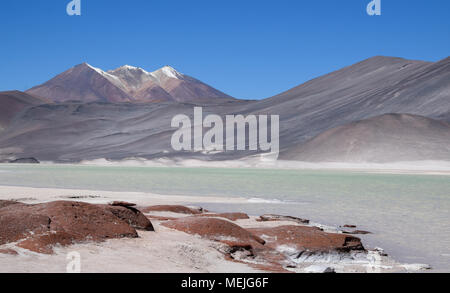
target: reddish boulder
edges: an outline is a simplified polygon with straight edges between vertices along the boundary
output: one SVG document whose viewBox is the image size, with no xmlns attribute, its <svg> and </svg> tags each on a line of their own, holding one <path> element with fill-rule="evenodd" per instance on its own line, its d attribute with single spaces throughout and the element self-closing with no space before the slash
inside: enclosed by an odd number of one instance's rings
<svg viewBox="0 0 450 293">
<path fill-rule="evenodd" d="M 329 252 L 331 251 L 346 252 L 354 250 L 365 250 L 359 238 L 342 234 L 331 233 L 327 233 L 316 227 L 300 226 L 278 226 L 280 227 L 264 228 L 252 228 L 248 230 L 266 240 L 266 246 L 270 247 L 274 249 L 282 245 L 294 247 L 300 251 L 321 252 Z"/>
<path fill-rule="evenodd" d="M 19 202 L 6 200 L 0 200 L 0 209 L 4 207 L 8 207 L 7 206 L 19 204 Z"/>
<path fill-rule="evenodd" d="M 359 235 L 372 234 L 371 232 L 362 230 L 356 230 L 352 231 L 343 231 L 342 233 L 346 234 Z"/>
<path fill-rule="evenodd" d="M 10 208 L 17 205 L 11 205 L 8 207 L 2 208 L 0 211 L 0 245 L 17 241 L 28 237 L 33 234 L 43 233 L 49 231 L 51 221 L 49 217 L 45 215 L 22 211 L 24 208 L 28 208 L 28 206 L 20 206 L 20 209 L 12 209 Z"/>
<path fill-rule="evenodd" d="M 334 252 L 343 253 L 349 252 L 355 250 L 365 250 L 358 238 L 351 236 L 341 234 L 327 233 L 316 227 L 300 226 L 289 226 L 291 225 L 268 228 L 252 228 L 248 230 L 266 240 L 266 244 L 263 248 L 256 249 L 255 252 L 259 258 L 264 260 L 263 264 L 257 265 L 262 269 L 276 272 L 290 266 L 296 267 L 291 262 L 292 252 L 287 249 L 287 255 L 280 250 L 280 246 L 285 246 L 294 249 L 294 254 L 301 256 L 305 252 L 309 254 Z"/>
<path fill-rule="evenodd" d="M 18 246 L 42 253 L 51 253 L 51 246 L 58 244 L 65 245 L 86 240 L 101 241 L 113 238 L 138 237 L 136 230 L 132 226 L 141 227 L 148 230 L 152 228 L 151 223 L 142 213 L 133 211 L 128 208 L 89 204 L 80 202 L 62 201 L 31 205 L 22 204 L 10 205 L 0 209 L 0 245 L 24 239 Z"/>
<path fill-rule="evenodd" d="M 136 206 L 136 204 L 122 201 L 115 201 L 111 203 L 108 205 L 113 206 L 117 206 L 128 207 L 132 207 Z"/>
<path fill-rule="evenodd" d="M 249 217 L 247 214 L 243 213 L 220 213 L 216 214 L 201 214 L 196 216 L 203 217 L 212 217 L 225 218 L 232 221 L 236 221 L 242 219 L 249 219 Z"/>
<path fill-rule="evenodd" d="M 126 222 L 133 227 L 137 229 L 140 229 L 148 231 L 154 231 L 154 228 L 151 222 L 143 213 L 136 209 L 129 206 L 125 206 L 119 205 L 113 206 L 109 205 L 104 207 L 111 212 L 117 217 L 122 220 Z"/>
<path fill-rule="evenodd" d="M 186 233 L 200 236 L 206 238 L 224 243 L 232 247 L 243 247 L 247 249 L 254 247 L 261 246 L 265 243 L 265 241 L 239 226 L 228 221 L 215 218 L 191 217 L 188 217 L 166 222 L 161 224 L 169 228 L 185 232 Z"/>
<path fill-rule="evenodd" d="M 29 206 L 28 209 L 31 213 L 47 215 L 51 220 L 50 227 L 51 231 L 63 231 L 82 238 L 90 238 L 93 240 L 103 240 L 111 238 L 136 237 L 138 236 L 134 228 L 116 216 L 110 211 L 101 206 L 79 202 L 57 201 L 53 202 Z"/>
<path fill-rule="evenodd" d="M 64 232 L 46 232 L 48 233 L 33 236 L 17 244 L 17 246 L 35 252 L 45 254 L 53 254 L 53 246 L 58 245 L 64 246 L 68 246 L 72 244 L 76 241 L 80 241 L 85 240 L 78 236 Z"/>
<path fill-rule="evenodd" d="M 193 215 L 197 215 L 202 213 L 202 211 L 191 208 L 185 206 L 177 205 L 155 205 L 157 206 L 152 206 L 146 207 L 141 209 L 141 211 L 145 213 L 156 212 L 169 212 L 185 214 Z"/>
<path fill-rule="evenodd" d="M 18 255 L 17 251 L 16 251 L 12 249 L 0 249 L 0 254 L 16 255 Z"/>
</svg>

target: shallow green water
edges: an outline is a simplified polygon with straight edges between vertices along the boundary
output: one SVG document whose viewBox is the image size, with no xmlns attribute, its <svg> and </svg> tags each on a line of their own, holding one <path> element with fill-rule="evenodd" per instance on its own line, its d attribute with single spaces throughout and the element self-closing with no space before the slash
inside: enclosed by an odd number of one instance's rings
<svg viewBox="0 0 450 293">
<path fill-rule="evenodd" d="M 219 211 L 232 209 L 245 211 L 254 214 L 271 212 L 307 217 L 316 222 L 333 225 L 356 224 L 362 229 L 372 231 L 374 235 L 364 236 L 363 240 L 370 246 L 380 246 L 400 260 L 415 263 L 430 263 L 437 269 L 450 272 L 450 176 L 373 174 L 351 172 L 325 171 L 246 169 L 118 167 L 70 166 L 52 165 L 0 165 L 0 185 L 65 188 L 118 191 L 140 191 L 167 194 L 246 197 L 250 199 L 249 204 L 237 206 L 211 205 L 208 207 Z M 273 200 L 265 203 L 254 198 Z"/>
</svg>

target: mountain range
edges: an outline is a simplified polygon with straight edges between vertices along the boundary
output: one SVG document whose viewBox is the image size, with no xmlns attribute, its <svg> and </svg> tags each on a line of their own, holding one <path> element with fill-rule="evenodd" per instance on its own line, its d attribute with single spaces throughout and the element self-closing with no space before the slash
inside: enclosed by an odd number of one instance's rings
<svg viewBox="0 0 450 293">
<path fill-rule="evenodd" d="M 73 162 L 103 158 L 118 160 L 131 157 L 184 159 L 221 160 L 238 159 L 259 154 L 255 151 L 211 153 L 203 152 L 174 152 L 170 145 L 170 139 L 175 129 L 170 127 L 171 119 L 178 114 L 193 115 L 194 106 L 202 106 L 204 114 L 235 115 L 263 114 L 280 115 L 280 158 L 290 160 L 315 161 L 382 162 L 404 160 L 450 160 L 449 140 L 450 102 L 450 57 L 437 62 L 428 62 L 389 57 L 377 56 L 309 81 L 274 97 L 257 101 L 235 99 L 191 77 L 182 74 L 168 66 L 151 73 L 137 67 L 125 66 L 106 72 L 85 63 L 74 67 L 43 84 L 27 91 L 22 95 L 33 96 L 38 101 L 46 100 L 51 102 L 27 105 L 16 111 L 0 134 L 0 160 L 28 157 L 60 162 Z"/>
<path fill-rule="evenodd" d="M 139 103 L 169 101 L 183 102 L 196 100 L 224 98 L 231 99 L 231 97 L 213 88 L 194 78 L 180 73 L 170 66 L 166 66 L 153 72 L 148 72 L 141 68 L 126 65 L 116 69 L 107 72 L 86 63 L 82 63 L 60 74 L 43 84 L 29 89 L 26 93 L 39 97 L 44 97 L 58 103 L 67 102 L 109 102 L 113 103 L 124 102 Z"/>
</svg>

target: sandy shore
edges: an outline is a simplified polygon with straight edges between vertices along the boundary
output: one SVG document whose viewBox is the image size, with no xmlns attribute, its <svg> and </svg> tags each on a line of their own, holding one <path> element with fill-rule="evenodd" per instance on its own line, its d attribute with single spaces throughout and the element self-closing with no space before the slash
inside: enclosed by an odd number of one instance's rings
<svg viewBox="0 0 450 293">
<path fill-rule="evenodd" d="M 201 239 L 163 227 L 153 221 L 156 232 L 139 231 L 139 238 L 129 239 L 115 239 L 100 243 L 90 243 L 76 244 L 69 247 L 56 247 L 54 255 L 39 254 L 23 249 L 18 249 L 19 255 L 0 255 L 0 273 L 65 273 L 68 262 L 67 257 L 72 251 L 80 254 L 81 273 L 212 273 L 249 273 L 262 272 L 244 264 L 227 261 L 219 251 L 220 245 L 212 241 Z"/>
<path fill-rule="evenodd" d="M 65 272 L 68 262 L 67 257 L 70 252 L 77 252 L 81 257 L 81 272 L 147 272 L 151 273 L 174 272 L 198 273 L 203 272 L 244 273 L 259 272 L 258 268 L 250 263 L 229 261 L 223 256 L 224 244 L 216 241 L 204 239 L 196 235 L 191 235 L 164 227 L 159 220 L 151 219 L 156 232 L 139 231 L 139 238 L 129 239 L 115 239 L 100 243 L 90 242 L 72 245 L 68 247 L 56 247 L 52 255 L 41 254 L 18 248 L 12 243 L 0 246 L 0 250 L 13 248 L 19 255 L 0 254 L 0 272 Z M 61 200 L 70 201 L 78 201 L 96 204 L 105 204 L 113 201 L 124 200 L 135 203 L 139 206 L 178 204 L 188 204 L 194 207 L 196 203 L 243 203 L 249 200 L 242 198 L 230 198 L 175 196 L 168 196 L 146 193 L 96 191 L 38 188 L 0 186 L 0 200 L 14 200 L 29 204 L 57 201 Z M 402 272 L 417 271 L 427 267 L 419 264 L 401 264 L 387 256 L 380 250 L 370 250 L 364 253 L 358 252 L 343 255 L 337 254 L 316 255 L 302 260 L 296 258 L 292 259 L 293 266 L 288 270 L 294 272 L 316 272 L 331 267 L 337 272 Z M 258 222 L 255 217 L 251 215 L 250 219 L 235 221 L 238 225 L 244 228 L 267 228 L 285 225 L 298 225 L 287 221 L 273 222 Z M 152 215 L 178 218 L 187 216 L 173 213 L 161 212 Z M 339 232 L 334 227 L 322 227 L 327 232 Z M 280 248 L 280 252 L 290 254 L 285 248 Z"/>
<path fill-rule="evenodd" d="M 27 187 L 0 186 L 0 200 L 14 200 L 30 204 L 54 201 L 59 200 L 64 200 L 79 201 L 96 204 L 105 204 L 114 201 L 119 201 L 123 200 L 130 201 L 141 206 L 171 204 L 176 204 L 215 203 L 235 204 L 244 203 L 248 203 L 249 199 L 236 197 L 234 198 L 194 196 L 174 195 L 169 196 L 143 192 L 120 192 L 74 189 L 37 188 Z"/>
<path fill-rule="evenodd" d="M 176 273 L 229 272 L 238 272 L 247 273 L 259 271 L 243 264 L 226 261 L 217 248 L 218 244 L 212 241 L 207 241 L 160 226 L 158 221 L 152 221 L 155 227 L 156 233 L 143 231 L 139 231 L 140 238 L 132 239 L 116 239 L 101 243 L 94 243 L 76 244 L 69 247 L 56 247 L 54 255 L 45 255 L 18 248 L 19 256 L 0 254 L 0 272 L 6 273 L 41 272 L 64 273 L 68 262 L 66 258 L 69 253 L 74 251 L 80 253 L 82 264 L 82 272 L 112 273 L 153 272 L 159 273 L 170 272 Z M 147 193 L 119 192 L 80 190 L 20 187 L 0 186 L 0 200 L 14 200 L 30 204 L 61 200 L 86 202 L 96 204 L 106 204 L 112 201 L 126 200 L 143 206 L 165 204 L 180 204 L 202 202 L 217 202 L 238 203 L 246 200 L 242 198 L 233 198 L 229 199 L 209 197 L 166 196 Z M 13 245 L 7 245 L 2 248 L 7 248 Z"/>
</svg>

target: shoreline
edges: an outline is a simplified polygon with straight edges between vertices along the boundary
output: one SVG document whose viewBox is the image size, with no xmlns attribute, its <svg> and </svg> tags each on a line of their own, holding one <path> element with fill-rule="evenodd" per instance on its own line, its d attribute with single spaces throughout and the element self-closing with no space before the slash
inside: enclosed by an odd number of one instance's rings
<svg viewBox="0 0 450 293">
<path fill-rule="evenodd" d="M 138 239 L 114 239 L 101 243 L 87 243 L 75 244 L 68 247 L 56 247 L 55 255 L 45 256 L 19 249 L 19 258 L 29 265 L 25 268 L 23 263 L 17 261 L 16 256 L 0 255 L 0 261 L 10 264 L 12 271 L 40 271 L 41 266 L 46 262 L 55 262 L 54 265 L 61 267 L 65 260 L 64 255 L 71 251 L 80 251 L 89 256 L 84 261 L 88 272 L 99 272 L 107 269 L 102 265 L 96 268 L 97 261 L 109 264 L 108 272 L 140 272 L 148 270 L 155 272 L 236 272 L 242 273 L 259 271 L 252 262 L 247 263 L 225 260 L 218 251 L 224 250 L 217 242 L 201 239 L 194 235 L 188 235 L 182 232 L 174 231 L 164 227 L 160 217 L 181 218 L 185 216 L 173 213 L 152 213 L 151 220 L 156 230 L 165 233 L 149 234 L 150 232 L 140 231 Z M 118 192 L 64 189 L 0 186 L 0 200 L 14 200 L 28 204 L 49 203 L 62 200 L 66 201 L 105 205 L 114 201 L 123 201 L 132 202 L 138 206 L 169 205 L 193 205 L 201 203 L 216 203 L 231 204 L 248 203 L 249 199 L 239 198 L 176 196 L 168 196 L 150 193 L 132 192 Z M 289 270 L 296 272 L 309 272 L 314 266 L 319 270 L 331 267 L 338 272 L 385 272 L 416 271 L 424 269 L 427 265 L 415 264 L 402 264 L 385 255 L 381 249 L 369 249 L 366 254 L 356 253 L 355 255 L 334 253 L 321 255 L 314 255 L 298 263 L 296 258 L 290 260 L 298 266 Z M 279 227 L 294 224 L 286 221 L 261 223 L 257 221 L 257 217 L 253 215 L 247 220 L 237 220 L 237 224 L 244 228 L 256 229 L 258 228 Z M 167 253 L 158 252 L 158 266 L 153 266 L 141 261 L 139 255 L 166 249 L 165 245 L 168 241 L 173 244 Z M 338 228 L 319 225 L 311 222 L 310 227 L 319 227 L 327 233 L 340 233 Z M 123 256 L 135 260 L 136 266 L 130 263 L 129 267 L 123 268 L 119 265 Z M 148 262 L 156 261 L 154 256 L 146 256 Z M 196 261 L 200 262 L 205 269 L 201 269 L 196 265 Z M 176 268 L 171 267 L 174 263 L 178 264 Z M 289 255 L 289 250 L 281 253 Z M 190 243 L 186 247 L 183 243 Z"/>
<path fill-rule="evenodd" d="M 104 159 L 88 160 L 75 163 L 61 163 L 57 162 L 43 161 L 39 164 L 24 164 L 0 163 L 0 166 L 21 166 L 25 165 L 32 166 L 79 166 L 102 167 L 117 167 L 184 168 L 211 168 L 230 169 L 239 168 L 250 169 L 255 168 L 265 170 L 288 170 L 311 171 L 334 171 L 376 174 L 413 175 L 427 175 L 450 176 L 450 161 L 415 161 L 384 163 L 369 163 L 365 162 L 357 163 L 335 162 L 322 162 L 318 163 L 295 161 L 288 161 L 280 160 L 274 161 L 264 160 L 260 158 L 251 157 L 245 159 L 230 161 L 206 161 L 190 159 L 177 160 L 161 159 L 149 160 L 141 158 L 133 158 L 115 161 Z"/>
<path fill-rule="evenodd" d="M 15 200 L 30 204 L 37 203 L 49 202 L 57 200 L 80 201 L 95 204 L 106 204 L 112 201 L 123 201 L 121 200 L 131 201 L 138 205 L 184 204 L 207 203 L 218 203 L 231 204 L 248 203 L 249 199 L 242 197 L 232 197 L 230 198 L 210 196 L 167 195 L 145 192 L 128 192 L 118 191 L 96 190 L 82 189 L 56 188 L 17 186 L 0 185 L 0 200 Z M 34 196 L 24 196 L 24 194 L 31 194 Z"/>
</svg>

